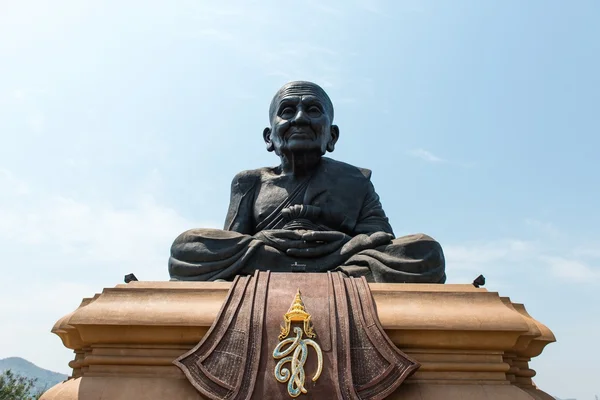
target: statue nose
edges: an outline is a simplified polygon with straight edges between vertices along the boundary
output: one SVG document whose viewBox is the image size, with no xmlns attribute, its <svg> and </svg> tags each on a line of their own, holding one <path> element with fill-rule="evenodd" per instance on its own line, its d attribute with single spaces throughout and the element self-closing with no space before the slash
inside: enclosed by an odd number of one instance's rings
<svg viewBox="0 0 600 400">
<path fill-rule="evenodd" d="M 291 122 L 292 126 L 299 125 L 307 125 L 311 122 L 310 121 L 305 112 L 301 109 L 300 108 L 292 120 Z"/>
</svg>

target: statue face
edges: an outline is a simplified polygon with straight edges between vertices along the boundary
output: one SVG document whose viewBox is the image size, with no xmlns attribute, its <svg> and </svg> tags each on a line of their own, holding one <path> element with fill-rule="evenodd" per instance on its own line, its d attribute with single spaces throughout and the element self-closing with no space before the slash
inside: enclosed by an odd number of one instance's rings
<svg viewBox="0 0 600 400">
<path fill-rule="evenodd" d="M 271 118 L 271 128 L 265 129 L 264 136 L 268 151 L 275 151 L 277 155 L 296 152 L 320 152 L 321 155 L 333 150 L 339 134 L 337 126 L 332 125 L 331 112 L 327 108 L 327 103 L 316 94 L 310 93 L 292 93 L 285 94 L 277 99 Z"/>
</svg>

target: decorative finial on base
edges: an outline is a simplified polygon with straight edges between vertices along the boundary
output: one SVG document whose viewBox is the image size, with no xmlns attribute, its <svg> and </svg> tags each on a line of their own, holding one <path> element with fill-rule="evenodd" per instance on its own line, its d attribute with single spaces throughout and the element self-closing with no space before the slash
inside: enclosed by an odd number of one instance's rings
<svg viewBox="0 0 600 400">
<path fill-rule="evenodd" d="M 291 322 L 304 322 L 304 332 L 308 338 L 314 338 L 316 335 L 312 327 L 310 314 L 306 312 L 304 304 L 302 300 L 300 289 L 298 288 L 296 295 L 288 311 L 284 316 L 284 324 L 281 328 L 281 332 L 279 336 L 279 340 L 283 340 L 289 334 L 291 327 Z"/>
</svg>

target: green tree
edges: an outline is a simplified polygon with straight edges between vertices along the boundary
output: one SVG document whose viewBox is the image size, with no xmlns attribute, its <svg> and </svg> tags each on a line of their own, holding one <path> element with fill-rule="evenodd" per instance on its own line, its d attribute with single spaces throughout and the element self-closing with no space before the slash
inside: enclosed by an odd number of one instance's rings
<svg viewBox="0 0 600 400">
<path fill-rule="evenodd" d="M 38 400 L 44 392 L 34 390 L 37 379 L 25 377 L 14 373 L 10 370 L 5 370 L 0 375 L 0 400 Z"/>
</svg>

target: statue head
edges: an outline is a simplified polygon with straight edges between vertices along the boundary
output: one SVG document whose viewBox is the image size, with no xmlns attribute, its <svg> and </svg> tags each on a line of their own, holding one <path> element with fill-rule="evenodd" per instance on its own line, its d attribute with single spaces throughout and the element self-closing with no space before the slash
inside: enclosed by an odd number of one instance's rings
<svg viewBox="0 0 600 400">
<path fill-rule="evenodd" d="M 270 127 L 263 130 L 263 135 L 268 151 L 274 151 L 278 155 L 294 153 L 319 152 L 321 156 L 327 151 L 332 152 L 339 137 L 339 128 L 333 124 L 334 111 L 332 103 L 329 97 L 321 87 L 311 82 L 301 81 L 294 81 L 286 84 L 276 93 L 272 100 L 269 111 Z"/>
</svg>

